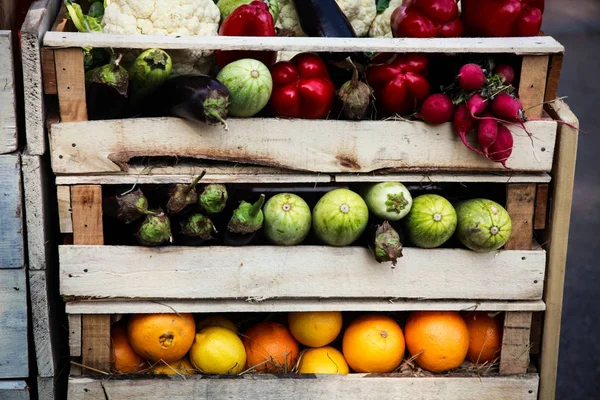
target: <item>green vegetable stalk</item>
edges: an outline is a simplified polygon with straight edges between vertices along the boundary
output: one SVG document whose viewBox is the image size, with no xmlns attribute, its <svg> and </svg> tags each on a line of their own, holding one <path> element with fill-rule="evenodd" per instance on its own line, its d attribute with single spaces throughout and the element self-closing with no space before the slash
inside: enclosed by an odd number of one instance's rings
<svg viewBox="0 0 600 400">
<path fill-rule="evenodd" d="M 210 240 L 214 239 L 213 233 L 218 233 L 212 221 L 207 217 L 198 213 L 196 213 L 189 216 L 185 221 L 181 223 L 181 233 L 188 237 L 194 238 L 198 238 L 204 240 Z"/>
<path fill-rule="evenodd" d="M 181 212 L 188 206 L 198 202 L 198 195 L 195 187 L 205 174 L 207 171 L 203 171 L 191 184 L 174 184 L 169 189 L 169 199 L 167 205 L 167 212 L 170 214 L 176 214 Z"/>
<path fill-rule="evenodd" d="M 169 76 L 172 69 L 172 59 L 166 52 L 160 49 L 149 49 L 139 55 L 128 70 L 132 86 L 132 101 L 138 101 L 152 93 L 161 86 L 162 86 Z"/>
<path fill-rule="evenodd" d="M 242 200 L 239 206 L 234 212 L 228 224 L 228 230 L 233 233 L 240 234 L 248 234 L 253 233 L 261 229 L 263 225 L 264 216 L 263 215 L 262 209 L 265 199 L 265 195 L 263 193 L 255 204 L 252 204 Z"/>
<path fill-rule="evenodd" d="M 136 234 L 136 237 L 141 245 L 150 246 L 157 246 L 167 242 L 172 242 L 172 237 L 169 217 L 164 214 L 164 212 L 160 209 L 152 215 L 147 215 L 146 219 L 140 226 Z"/>
<path fill-rule="evenodd" d="M 390 225 L 388 221 L 384 221 L 382 225 L 377 225 L 375 233 L 374 241 L 371 247 L 372 251 L 374 252 L 375 258 L 379 263 L 384 262 L 391 261 L 394 267 L 397 263 L 397 258 L 402 257 L 402 246 L 398 232 Z"/>
<path fill-rule="evenodd" d="M 200 207 L 210 214 L 217 214 L 223 211 L 226 206 L 226 203 L 228 199 L 228 194 L 227 190 L 225 186 L 221 184 L 208 184 L 203 190 L 199 197 L 199 203 Z"/>
<path fill-rule="evenodd" d="M 148 210 L 148 200 L 140 189 L 135 190 L 122 196 L 108 196 L 103 201 L 103 212 L 109 216 L 123 221 L 128 224 L 137 220 L 145 215 L 152 215 L 155 213 Z"/>
</svg>

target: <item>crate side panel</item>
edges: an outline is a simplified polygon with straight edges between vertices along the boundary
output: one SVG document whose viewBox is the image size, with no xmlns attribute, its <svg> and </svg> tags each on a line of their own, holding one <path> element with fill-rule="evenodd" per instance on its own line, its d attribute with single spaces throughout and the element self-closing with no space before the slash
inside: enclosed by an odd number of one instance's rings
<svg viewBox="0 0 600 400">
<path fill-rule="evenodd" d="M 0 271 L 0 327 L 2 327 L 2 347 L 0 351 L 0 379 L 15 378 L 25 378 L 29 376 L 28 362 L 27 323 L 27 286 L 25 273 L 25 269 L 5 269 Z"/>
<path fill-rule="evenodd" d="M 24 240 L 23 221 L 22 198 L 21 164 L 19 155 L 0 155 L 0 225 L 2 228 L 0 231 L 0 268 L 21 268 L 25 265 L 24 256 Z"/>
<path fill-rule="evenodd" d="M 15 91 L 15 79 L 13 65 L 13 55 L 11 41 L 11 32 L 2 30 L 0 33 L 0 126 L 0 154 L 12 152 L 16 150 L 18 145 Z"/>
</svg>

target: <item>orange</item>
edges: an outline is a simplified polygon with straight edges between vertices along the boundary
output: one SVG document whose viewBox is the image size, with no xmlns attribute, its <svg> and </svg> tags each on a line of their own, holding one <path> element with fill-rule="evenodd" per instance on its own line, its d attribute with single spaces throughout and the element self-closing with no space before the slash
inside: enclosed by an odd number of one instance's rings
<svg viewBox="0 0 600 400">
<path fill-rule="evenodd" d="M 188 375 L 196 373 L 196 370 L 187 358 L 183 358 L 179 360 L 169 364 L 162 362 L 157 363 L 149 372 L 151 374 L 158 374 L 173 375 L 177 374 L 184 375 Z"/>
<path fill-rule="evenodd" d="M 349 367 L 342 353 L 329 345 L 324 347 L 307 349 L 306 351 L 301 354 L 299 363 L 298 372 L 302 374 L 349 374 Z"/>
<path fill-rule="evenodd" d="M 137 372 L 147 367 L 146 362 L 138 356 L 129 343 L 125 327 L 120 325 L 114 325 L 111 329 L 111 357 L 110 361 L 112 370 L 122 373 L 130 373 Z"/>
<path fill-rule="evenodd" d="M 195 323 L 192 314 L 138 314 L 130 316 L 127 328 L 127 332 L 130 344 L 136 353 L 144 358 L 153 362 L 161 360 L 167 363 L 172 363 L 184 357 L 191 347 L 193 343 L 195 334 Z"/>
<path fill-rule="evenodd" d="M 341 312 L 335 311 L 333 312 L 290 312 L 288 315 L 288 321 L 290 332 L 298 342 L 309 347 L 321 347 L 327 345 L 336 339 L 342 328 L 342 316 Z"/>
<path fill-rule="evenodd" d="M 246 363 L 246 353 L 244 345 L 236 333 L 226 328 L 218 326 L 210 326 L 203 329 L 196 334 L 194 343 L 190 351 L 189 356 L 191 361 L 196 368 L 203 373 L 218 374 L 238 374 L 244 370 Z"/>
<path fill-rule="evenodd" d="M 406 344 L 411 356 L 417 357 L 415 361 L 421 368 L 433 372 L 443 372 L 460 366 L 465 359 L 469 345 L 469 335 L 466 323 L 459 313 L 451 311 L 420 311 L 411 313 L 406 321 L 405 332 Z"/>
<path fill-rule="evenodd" d="M 284 325 L 273 322 L 264 322 L 253 326 L 242 336 L 242 341 L 245 347 L 247 356 L 247 368 L 254 367 L 257 372 L 290 372 L 295 367 L 299 353 L 299 345 Z"/>
<path fill-rule="evenodd" d="M 468 352 L 468 358 L 473 362 L 477 364 L 482 364 L 488 362 L 493 362 L 500 354 L 502 342 L 503 327 L 501 314 L 492 317 L 486 312 L 471 312 L 465 315 L 465 319 L 469 333 L 470 342 Z"/>
<path fill-rule="evenodd" d="M 352 369 L 357 372 L 380 373 L 393 372 L 402 362 L 405 350 L 405 342 L 401 328 L 392 318 L 378 314 L 368 314 L 360 317 L 351 322 L 343 335 L 343 355 Z"/>
<path fill-rule="evenodd" d="M 230 320 L 222 315 L 215 314 L 206 317 L 196 323 L 196 331 L 200 332 L 203 328 L 211 326 L 217 326 L 226 328 L 234 332 L 234 333 L 238 333 L 237 326 Z"/>
</svg>

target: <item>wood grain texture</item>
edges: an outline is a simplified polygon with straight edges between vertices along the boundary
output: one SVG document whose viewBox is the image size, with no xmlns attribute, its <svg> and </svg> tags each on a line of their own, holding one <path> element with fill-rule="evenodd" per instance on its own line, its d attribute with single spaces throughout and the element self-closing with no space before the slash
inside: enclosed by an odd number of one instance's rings
<svg viewBox="0 0 600 400">
<path fill-rule="evenodd" d="M 55 59 L 54 54 L 54 50 L 45 48 L 43 48 L 41 54 L 42 67 L 43 81 L 44 93 L 47 95 L 54 95 L 58 94 L 56 76 Z"/>
<path fill-rule="evenodd" d="M 24 253 L 24 235 L 23 222 L 21 172 L 21 161 L 20 157 L 17 153 L 16 155 L 0 155 L 0 228 L 0 268 L 21 268 L 25 266 Z"/>
<path fill-rule="evenodd" d="M 501 374 L 521 374 L 527 372 L 529 364 L 530 342 L 530 333 L 532 317 L 532 312 L 505 312 L 504 322 L 502 343 L 499 369 Z"/>
<path fill-rule="evenodd" d="M 504 247 L 507 250 L 516 250 L 531 249 L 533 240 L 533 220 L 535 203 L 536 189 L 536 184 L 507 184 L 507 201 L 506 208 L 512 220 L 512 233 L 508 241 Z"/>
<path fill-rule="evenodd" d="M 219 399 L 239 400 L 244 399 L 276 400 L 283 399 L 339 399 L 376 400 L 394 398 L 394 394 L 402 398 L 425 400 L 456 399 L 467 400 L 535 400 L 537 396 L 538 375 L 533 374 L 505 377 L 498 376 L 490 377 L 437 377 L 433 378 L 421 377 L 384 377 L 376 375 L 354 374 L 343 376 L 328 375 L 281 378 L 275 376 L 259 374 L 248 374 L 241 377 L 211 379 L 195 376 L 180 378 L 124 380 L 111 379 L 69 378 L 69 400 L 114 399 L 126 400 L 144 398 L 151 398 L 158 393 L 168 393 L 170 398 Z"/>
<path fill-rule="evenodd" d="M 544 229 L 546 225 L 547 214 L 548 210 L 549 194 L 549 184 L 537 184 L 536 195 L 534 217 L 534 223 L 533 228 L 537 230 L 538 229 Z"/>
<path fill-rule="evenodd" d="M 548 70 L 549 60 L 549 56 L 524 56 L 522 61 L 521 72 L 518 91 L 519 97 L 525 111 L 527 117 L 532 118 L 541 118 L 543 109 L 543 104 L 545 100 L 546 81 Z"/>
<path fill-rule="evenodd" d="M 0 399 L 5 400 L 30 400 L 29 387 L 25 381 L 0 381 Z"/>
<path fill-rule="evenodd" d="M 548 307 L 544 319 L 544 333 L 542 339 L 542 350 L 540 378 L 540 400 L 547 400 L 554 399 L 556 386 L 562 305 L 570 221 L 578 138 L 578 131 L 566 125 L 560 125 L 557 143 L 558 150 L 554 168 L 552 194 L 553 201 L 551 206 L 545 241 L 549 254 L 544 299 Z M 579 122 L 565 102 L 559 100 L 550 105 L 547 109 L 551 115 L 579 127 Z"/>
<path fill-rule="evenodd" d="M 551 101 L 555 100 L 558 96 L 558 88 L 563 61 L 563 53 L 551 55 L 549 65 L 548 74 L 545 93 L 545 102 Z"/>
<path fill-rule="evenodd" d="M 27 300 L 27 286 L 25 273 L 25 269 L 0 269 L 0 324 L 2 335 L 2 346 L 0 350 L 0 379 L 21 378 L 27 378 L 29 375 L 28 360 L 28 348 L 27 337 L 28 333 Z"/>
<path fill-rule="evenodd" d="M 60 396 L 57 396 L 55 392 L 55 377 L 39 377 L 38 375 L 37 379 L 38 391 L 37 389 L 38 396 L 38 400 L 54 400 L 60 398 Z"/>
<path fill-rule="evenodd" d="M 81 357 L 82 335 L 82 321 L 81 314 L 68 314 L 69 332 L 69 339 L 70 357 Z"/>
<path fill-rule="evenodd" d="M 35 347 L 35 355 L 36 359 L 38 376 L 43 377 L 54 377 L 55 373 L 55 363 L 53 345 L 51 338 L 52 336 L 50 318 L 51 313 L 50 308 L 46 275 L 47 271 L 43 270 L 29 271 L 29 290 L 30 288 L 33 339 Z"/>
<path fill-rule="evenodd" d="M 360 297 L 383 298 L 536 300 L 541 298 L 545 266 L 545 253 L 541 251 L 502 251 L 495 253 L 479 253 L 458 249 L 428 249 L 406 248 L 395 270 L 388 264 L 378 264 L 366 248 L 356 247 L 338 248 L 323 246 L 298 246 L 294 247 L 254 246 L 245 247 L 243 252 L 231 247 L 165 247 L 149 248 L 129 246 L 59 246 L 61 295 L 69 297 L 97 298 L 118 297 L 147 299 L 282 298 L 311 298 Z"/>
<path fill-rule="evenodd" d="M 44 38 L 44 46 L 60 48 L 89 46 L 96 47 L 131 48 L 145 49 L 155 47 L 164 49 L 229 50 L 265 50 L 307 52 L 345 52 L 360 51 L 409 53 L 414 52 L 437 53 L 507 53 L 520 55 L 527 54 L 550 54 L 564 52 L 564 47 L 551 37 L 489 38 L 444 38 L 426 39 L 404 38 L 391 39 L 383 38 L 319 38 L 297 37 L 252 37 L 204 36 L 168 36 L 129 34 L 129 35 L 94 33 L 89 34 L 62 32 L 49 32 Z"/>
<path fill-rule="evenodd" d="M 102 245 L 104 241 L 102 217 L 102 190 L 101 186 L 93 186 L 73 186 L 71 189 L 71 198 L 72 220 L 74 239 L 74 244 Z"/>
<path fill-rule="evenodd" d="M 451 311 L 542 311 L 546 308 L 542 301 L 491 301 L 469 300 L 438 301 L 422 300 L 380 299 L 345 299 L 280 299 L 256 300 L 248 301 L 243 299 L 211 300 L 126 300 L 120 299 L 71 301 L 66 304 L 66 311 L 68 315 L 89 314 L 111 314 L 188 312 L 193 313 L 256 312 L 329 311 L 372 311 L 376 312 L 399 311 L 420 311 L 424 310 Z"/>
<path fill-rule="evenodd" d="M 110 315 L 82 315 L 82 364 L 86 366 L 105 371 L 110 371 L 110 350 L 111 346 L 110 335 Z M 94 373 L 90 369 L 89 373 Z"/>
<path fill-rule="evenodd" d="M 66 49 L 55 50 L 56 83 L 59 101 L 60 117 L 62 122 L 87 121 L 87 111 L 85 85 L 85 74 L 83 60 L 83 53 L 82 49 L 76 48 Z"/>
<path fill-rule="evenodd" d="M 122 172 L 133 157 L 175 157 L 227 161 L 324 173 L 367 172 L 383 169 L 396 172 L 445 170 L 450 171 L 507 171 L 501 164 L 492 162 L 468 150 L 462 143 L 449 123 L 433 127 L 422 122 L 394 121 L 338 121 L 266 119 L 230 119 L 228 132 L 224 132 L 222 127 L 190 122 L 175 118 L 142 118 L 134 119 L 52 124 L 52 165 L 55 174 L 99 174 Z M 556 121 L 529 121 L 526 126 L 535 136 L 535 154 L 530 139 L 518 127 L 512 127 L 515 138 L 513 154 L 507 165 L 515 172 L 524 171 L 548 172 L 551 168 L 556 131 Z"/>
<path fill-rule="evenodd" d="M 0 154 L 14 152 L 18 146 L 17 124 L 15 90 L 15 78 L 13 66 L 13 61 L 12 40 L 10 31 L 0 30 Z"/>
<path fill-rule="evenodd" d="M 57 186 L 58 211 L 60 232 L 63 233 L 73 233 L 72 217 L 71 202 L 71 188 L 68 186 Z"/>
</svg>

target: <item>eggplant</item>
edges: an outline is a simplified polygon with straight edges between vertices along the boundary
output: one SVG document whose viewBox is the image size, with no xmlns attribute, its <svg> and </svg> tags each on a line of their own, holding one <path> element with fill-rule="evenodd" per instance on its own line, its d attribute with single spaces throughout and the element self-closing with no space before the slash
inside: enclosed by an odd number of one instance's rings
<svg viewBox="0 0 600 400">
<path fill-rule="evenodd" d="M 144 194 L 139 188 L 124 195 L 118 195 L 106 196 L 103 200 L 103 211 L 106 215 L 124 222 L 128 224 L 133 222 L 145 215 L 153 214 L 148 208 L 148 201 Z"/>
<path fill-rule="evenodd" d="M 156 48 L 147 50 L 140 54 L 129 68 L 128 71 L 131 82 L 131 101 L 135 103 L 154 92 L 164 84 L 170 75 L 172 68 L 172 58 L 164 51 Z"/>
<path fill-rule="evenodd" d="M 226 119 L 231 102 L 229 90 L 222 84 L 214 78 L 204 75 L 183 75 L 168 79 L 148 100 L 143 108 L 146 116 L 175 116 L 194 121 L 205 122 L 211 124 L 222 123 L 227 131 Z"/>
<path fill-rule="evenodd" d="M 239 246 L 249 244 L 254 238 L 256 234 L 263 226 L 264 217 L 262 209 L 265 199 L 265 195 L 261 194 L 260 198 L 253 204 L 245 201 L 241 201 L 240 205 L 234 212 L 227 226 L 224 239 L 225 245 Z"/>
<path fill-rule="evenodd" d="M 172 242 L 172 237 L 170 221 L 167 215 L 160 208 L 147 215 L 145 220 L 140 225 L 135 235 L 139 244 L 146 246 L 157 246 L 168 242 Z"/>
<path fill-rule="evenodd" d="M 205 169 L 199 176 L 195 178 L 191 184 L 174 184 L 169 187 L 169 198 L 167 204 L 167 210 L 168 214 L 176 214 L 181 212 L 188 206 L 198 202 L 198 194 L 195 187 L 205 174 Z"/>
<path fill-rule="evenodd" d="M 214 235 L 218 233 L 211 219 L 199 213 L 196 213 L 189 216 L 187 219 L 180 223 L 181 228 L 180 233 L 181 237 L 180 240 L 181 244 L 188 245 L 201 245 L 216 238 Z"/>
<path fill-rule="evenodd" d="M 117 119 L 125 117 L 127 112 L 127 98 L 129 82 L 129 77 L 126 69 L 120 65 L 122 56 L 121 54 L 107 65 L 91 70 L 86 73 L 86 99 L 88 115 L 88 120 L 94 120 Z"/>
<path fill-rule="evenodd" d="M 374 228 L 373 240 L 369 247 L 374 254 L 376 261 L 380 263 L 391 261 L 393 266 L 396 266 L 397 262 L 397 258 L 402 257 L 402 245 L 399 233 L 392 227 L 388 221 L 384 221 L 381 225 L 376 225 Z"/>
</svg>

